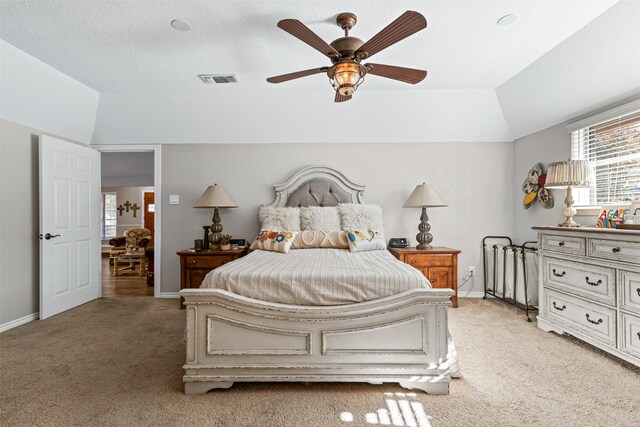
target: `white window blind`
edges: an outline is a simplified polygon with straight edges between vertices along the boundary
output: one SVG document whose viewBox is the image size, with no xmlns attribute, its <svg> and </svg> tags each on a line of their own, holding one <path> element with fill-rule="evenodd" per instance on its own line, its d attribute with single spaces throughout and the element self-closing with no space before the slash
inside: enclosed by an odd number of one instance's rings
<svg viewBox="0 0 640 427">
<path fill-rule="evenodd" d="M 580 128 L 571 132 L 572 147 L 571 154 L 572 159 L 589 160 L 595 171 L 594 185 L 589 189 L 578 193 L 576 199 L 577 204 L 590 205 L 601 204 L 623 204 L 640 198 L 640 109 L 596 124 Z"/>
</svg>

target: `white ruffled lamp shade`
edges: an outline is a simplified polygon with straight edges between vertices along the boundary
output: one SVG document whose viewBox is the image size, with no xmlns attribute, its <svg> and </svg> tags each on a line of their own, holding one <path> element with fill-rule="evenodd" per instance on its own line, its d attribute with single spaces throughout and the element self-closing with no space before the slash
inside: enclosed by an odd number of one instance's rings
<svg viewBox="0 0 640 427">
<path fill-rule="evenodd" d="M 592 168 L 588 161 L 584 160 L 570 160 L 568 161 L 555 162 L 549 164 L 546 178 L 545 187 L 551 189 L 567 189 L 567 195 L 564 201 L 566 206 L 564 210 L 565 221 L 558 225 L 561 227 L 580 227 L 580 224 L 576 223 L 573 219 L 577 212 L 573 206 L 572 187 L 583 188 L 591 186 L 593 173 Z"/>
</svg>

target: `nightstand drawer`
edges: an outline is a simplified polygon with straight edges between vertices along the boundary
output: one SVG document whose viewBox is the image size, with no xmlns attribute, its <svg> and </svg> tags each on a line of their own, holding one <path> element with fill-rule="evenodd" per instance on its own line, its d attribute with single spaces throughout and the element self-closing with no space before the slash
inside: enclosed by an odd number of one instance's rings
<svg viewBox="0 0 640 427">
<path fill-rule="evenodd" d="M 419 254 L 415 255 L 406 255 L 405 258 L 406 263 L 415 267 L 449 267 L 454 265 L 454 260 L 452 255 L 424 255 Z"/>
<path fill-rule="evenodd" d="M 544 234 L 542 240 L 542 246 L 543 250 L 551 251 L 561 253 L 580 255 L 585 255 L 586 251 L 585 250 L 586 242 L 584 238 L 580 237 L 549 235 Z"/>
<path fill-rule="evenodd" d="M 185 264 L 185 268 L 189 269 L 194 268 L 203 268 L 214 269 L 222 265 L 234 260 L 234 256 L 231 255 L 227 256 L 185 256 L 184 259 Z"/>
</svg>

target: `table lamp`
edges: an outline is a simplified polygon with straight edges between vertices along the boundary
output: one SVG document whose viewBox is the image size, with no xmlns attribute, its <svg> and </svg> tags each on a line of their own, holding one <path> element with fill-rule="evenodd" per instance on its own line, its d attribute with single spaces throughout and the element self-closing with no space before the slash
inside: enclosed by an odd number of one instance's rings
<svg viewBox="0 0 640 427">
<path fill-rule="evenodd" d="M 418 228 L 420 232 L 416 235 L 416 239 L 419 243 L 416 248 L 420 250 L 423 249 L 430 249 L 433 247 L 429 244 L 432 242 L 433 237 L 429 232 L 431 228 L 428 222 L 429 219 L 426 212 L 426 207 L 444 207 L 448 206 L 446 202 L 435 190 L 430 184 L 422 183 L 415 188 L 406 202 L 404 206 L 405 208 L 416 207 L 422 207 L 422 213 L 420 219 L 420 223 Z"/>
<path fill-rule="evenodd" d="M 221 224 L 221 218 L 218 211 L 219 208 L 238 208 L 237 204 L 222 185 L 215 184 L 208 187 L 194 205 L 197 208 L 214 208 L 214 214 L 212 219 L 211 232 L 209 236 L 209 240 L 214 247 L 219 246 L 219 243 L 222 237 L 222 232 L 223 228 Z"/>
<path fill-rule="evenodd" d="M 551 189 L 567 189 L 567 194 L 565 200 L 566 207 L 564 210 L 565 221 L 558 225 L 561 227 L 580 227 L 580 225 L 573 220 L 573 216 L 578 212 L 573 206 L 574 200 L 572 194 L 572 188 L 582 188 L 591 186 L 592 169 L 587 160 L 570 160 L 568 161 L 555 162 L 549 164 L 546 178 L 545 187 Z"/>
</svg>

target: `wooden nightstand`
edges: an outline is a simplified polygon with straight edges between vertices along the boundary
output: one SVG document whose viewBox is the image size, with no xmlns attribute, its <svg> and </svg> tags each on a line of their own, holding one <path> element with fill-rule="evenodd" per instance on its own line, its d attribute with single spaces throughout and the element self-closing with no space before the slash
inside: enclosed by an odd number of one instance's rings
<svg viewBox="0 0 640 427">
<path fill-rule="evenodd" d="M 222 251 L 206 251 L 198 252 L 186 250 L 177 252 L 180 257 L 180 265 L 181 269 L 180 280 L 180 289 L 200 287 L 204 278 L 208 272 L 222 265 L 237 259 L 247 254 L 248 246 L 242 249 Z M 185 308 L 183 304 L 184 301 L 181 297 L 180 302 L 181 309 Z"/>
<path fill-rule="evenodd" d="M 435 247 L 431 249 L 423 250 L 418 250 L 413 246 L 408 248 L 388 248 L 389 251 L 399 260 L 420 270 L 431 283 L 434 288 L 449 288 L 455 291 L 455 295 L 450 298 L 454 307 L 458 307 L 457 288 L 458 277 L 457 260 L 460 250 L 443 247 Z"/>
</svg>

